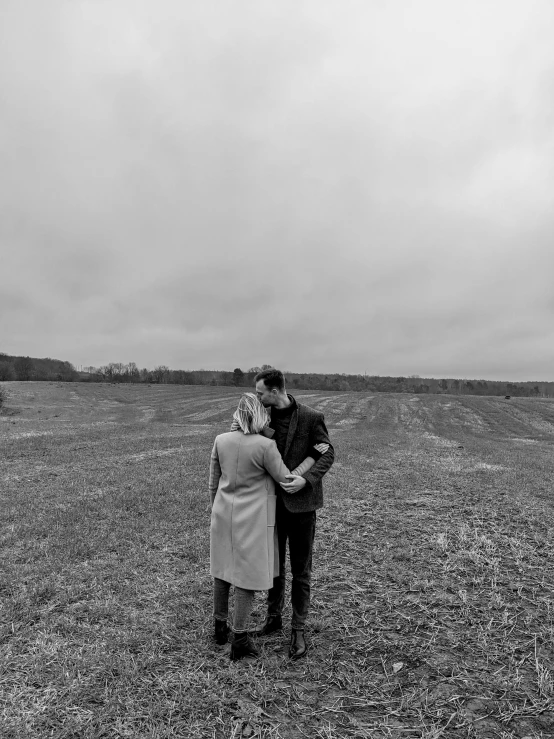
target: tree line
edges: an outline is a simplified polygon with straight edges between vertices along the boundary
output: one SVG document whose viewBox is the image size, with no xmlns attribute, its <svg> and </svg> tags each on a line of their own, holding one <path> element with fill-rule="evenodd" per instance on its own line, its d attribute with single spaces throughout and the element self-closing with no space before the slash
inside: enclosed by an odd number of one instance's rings
<svg viewBox="0 0 554 739">
<path fill-rule="evenodd" d="M 19 380 L 37 380 L 93 382 L 232 386 L 251 389 L 257 372 L 272 366 L 267 364 L 245 370 L 236 367 L 233 371 L 205 370 L 173 370 L 164 365 L 158 365 L 154 369 L 140 368 L 134 362 L 124 363 L 117 362 L 98 367 L 89 366 L 78 372 L 71 363 L 50 358 L 42 359 L 11 356 L 0 352 L 0 381 Z M 533 397 L 554 397 L 554 382 L 538 382 L 532 381 L 516 383 L 500 381 L 447 378 L 422 378 L 416 375 L 405 376 L 389 376 L 310 373 L 298 373 L 286 371 L 287 385 L 290 390 L 305 390 L 355 392 L 397 392 L 419 394 L 440 394 Z"/>
<path fill-rule="evenodd" d="M 32 358 L 28 356 L 14 356 L 0 352 L 0 381 L 12 381 L 16 380 L 23 381 L 37 380 L 42 381 L 77 381 L 79 374 L 70 362 L 48 358 Z"/>
<path fill-rule="evenodd" d="M 526 382 L 516 383 L 500 381 L 472 380 L 449 378 L 421 378 L 416 375 L 397 377 L 341 374 L 301 373 L 285 371 L 288 389 L 351 392 L 397 392 L 421 394 L 491 395 L 530 397 L 554 397 L 554 382 Z M 272 366 L 265 364 L 260 367 L 252 367 L 244 371 L 238 367 L 232 371 L 204 370 L 172 370 L 162 364 L 151 370 L 138 368 L 135 363 L 111 363 L 101 368 L 87 367 L 79 379 L 86 381 L 123 383 L 140 382 L 151 384 L 174 384 L 252 387 L 257 373 Z"/>
</svg>

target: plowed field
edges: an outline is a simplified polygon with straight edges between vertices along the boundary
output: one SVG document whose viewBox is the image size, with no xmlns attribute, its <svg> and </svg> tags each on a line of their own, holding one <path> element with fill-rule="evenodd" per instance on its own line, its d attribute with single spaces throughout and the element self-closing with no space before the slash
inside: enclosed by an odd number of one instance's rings
<svg viewBox="0 0 554 739">
<path fill-rule="evenodd" d="M 25 383 L 5 383 L 11 398 L 0 419 L 0 730 L 1 739 L 38 738 L 301 737 L 508 738 L 554 737 L 554 400 L 494 397 L 297 392 L 298 400 L 323 411 L 336 452 L 336 463 L 325 479 L 326 505 L 318 514 L 308 658 L 293 664 L 287 659 L 288 629 L 262 641 L 259 660 L 229 663 L 228 649 L 212 642 L 207 471 L 213 436 L 227 429 L 241 390 L 215 387 Z M 264 618 L 264 599 L 257 595 L 255 620 Z"/>
</svg>

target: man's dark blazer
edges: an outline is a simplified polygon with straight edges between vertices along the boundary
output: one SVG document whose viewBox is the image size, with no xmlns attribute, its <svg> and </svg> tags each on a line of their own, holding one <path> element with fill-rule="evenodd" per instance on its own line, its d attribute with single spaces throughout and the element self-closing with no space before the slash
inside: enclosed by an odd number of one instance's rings
<svg viewBox="0 0 554 739">
<path fill-rule="evenodd" d="M 318 459 L 309 471 L 302 475 L 306 480 L 306 486 L 297 493 L 291 494 L 284 491 L 277 484 L 276 492 L 281 497 L 286 508 L 292 512 L 307 512 L 317 510 L 323 506 L 323 496 L 322 479 L 334 462 L 334 449 L 330 441 L 322 413 L 302 404 L 297 402 L 297 406 L 292 415 L 283 456 L 283 461 L 290 470 L 294 470 L 310 453 L 315 444 L 325 443 L 330 445 L 328 451 Z"/>
</svg>

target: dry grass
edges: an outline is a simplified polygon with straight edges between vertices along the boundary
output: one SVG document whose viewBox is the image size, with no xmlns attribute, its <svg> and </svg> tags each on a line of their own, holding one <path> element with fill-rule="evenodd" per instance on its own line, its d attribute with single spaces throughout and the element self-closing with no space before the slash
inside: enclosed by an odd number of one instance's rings
<svg viewBox="0 0 554 739">
<path fill-rule="evenodd" d="M 211 583 L 208 571 L 207 459 L 214 435 L 227 427 L 238 391 L 223 388 L 147 387 L 10 383 L 10 403 L 0 419 L 0 604 L 0 736 L 4 739 L 31 737 L 79 738 L 264 737 L 391 737 L 507 739 L 554 736 L 554 534 L 552 502 L 554 403 L 547 400 L 418 396 L 310 393 L 305 402 L 324 409 L 337 450 L 337 461 L 326 481 L 326 507 L 318 513 L 313 606 L 308 637 L 312 648 L 306 660 L 293 664 L 286 658 L 288 632 L 264 640 L 259 661 L 230 663 L 227 647 L 216 647 L 211 638 Z M 264 606 L 261 594 L 255 602 L 261 619 Z"/>
</svg>

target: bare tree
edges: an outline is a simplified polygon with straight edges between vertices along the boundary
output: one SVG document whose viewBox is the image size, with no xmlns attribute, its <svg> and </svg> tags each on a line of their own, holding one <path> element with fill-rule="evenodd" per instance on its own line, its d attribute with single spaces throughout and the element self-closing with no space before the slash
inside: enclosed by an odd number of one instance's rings
<svg viewBox="0 0 554 739">
<path fill-rule="evenodd" d="M 20 380 L 27 381 L 32 379 L 34 369 L 34 365 L 32 359 L 27 356 L 25 357 L 18 357 L 14 363 L 14 367 L 17 379 Z"/>
<path fill-rule="evenodd" d="M 15 374 L 13 365 L 11 362 L 2 360 L 0 358 L 0 381 L 10 381 L 15 379 Z"/>
<path fill-rule="evenodd" d="M 126 368 L 127 382 L 140 382 L 140 373 L 138 368 L 135 362 L 129 362 Z"/>
<path fill-rule="evenodd" d="M 243 371 L 239 368 L 235 368 L 233 372 L 233 384 L 236 386 L 242 386 L 244 383 L 244 375 Z"/>
<path fill-rule="evenodd" d="M 154 368 L 152 375 L 153 375 L 154 382 L 161 383 L 167 383 L 169 376 L 170 371 L 168 367 L 163 365 Z"/>
</svg>

